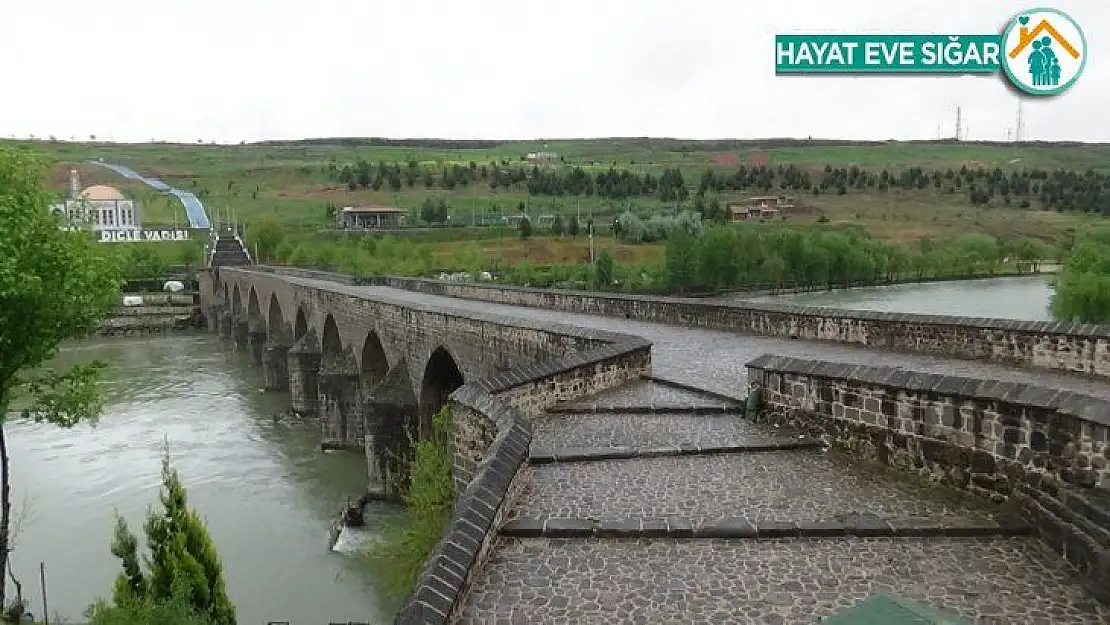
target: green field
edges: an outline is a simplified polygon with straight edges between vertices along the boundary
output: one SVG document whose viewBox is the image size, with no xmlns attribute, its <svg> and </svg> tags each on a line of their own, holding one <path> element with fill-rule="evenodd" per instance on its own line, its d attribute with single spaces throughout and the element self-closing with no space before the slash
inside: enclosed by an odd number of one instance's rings
<svg viewBox="0 0 1110 625">
<path fill-rule="evenodd" d="M 225 146 L 211 145 L 143 144 L 128 145 L 25 141 L 2 141 L 42 152 L 58 162 L 49 184 L 63 192 L 69 167 L 77 166 L 85 183 L 106 183 L 120 187 L 143 203 L 146 224 L 170 225 L 185 221 L 179 203 L 138 184 L 127 182 L 108 170 L 81 163 L 96 158 L 129 166 L 143 174 L 196 193 L 207 206 L 212 221 L 224 221 L 230 213 L 239 224 L 274 218 L 293 231 L 313 231 L 330 226 L 328 207 L 369 204 L 392 205 L 407 209 L 415 221 L 426 197 L 444 198 L 450 206 L 451 223 L 464 223 L 485 217 L 515 214 L 523 201 L 529 214 L 596 215 L 607 225 L 612 216 L 630 209 L 644 217 L 690 207 L 690 199 L 681 205 L 649 195 L 618 199 L 581 195 L 530 195 L 524 184 L 493 189 L 482 179 L 448 190 L 437 180 L 444 168 L 499 167 L 533 169 L 523 156 L 532 152 L 555 152 L 559 157 L 545 167 L 565 169 L 580 167 L 591 176 L 612 168 L 658 177 L 666 167 L 680 169 L 692 197 L 701 174 L 709 168 L 725 176 L 742 165 L 765 163 L 770 168 L 792 165 L 819 177 L 824 169 L 856 166 L 876 174 L 882 169 L 894 174 L 912 167 L 941 172 L 950 169 L 1037 169 L 1110 174 L 1110 144 L 1073 144 L 914 142 L 854 143 L 766 139 L 755 141 L 696 141 L 628 138 L 515 142 L 420 141 L 402 145 L 379 145 L 383 141 L 346 139 Z M 881 194 L 873 188 L 851 188 L 843 195 L 827 192 L 819 196 L 773 187 L 766 194 L 787 193 L 798 196 L 802 206 L 785 221 L 808 229 L 818 222 L 831 228 L 858 227 L 878 238 L 905 243 L 925 236 L 945 239 L 972 232 L 1003 238 L 1028 235 L 1054 244 L 1073 236 L 1076 229 L 1102 219 L 1076 210 L 1042 210 L 1034 200 L 1028 209 L 996 198 L 984 205 L 972 205 L 963 189 L 953 192 L 931 187 L 919 189 L 892 189 Z M 436 183 L 429 188 L 421 180 L 393 192 L 388 186 L 351 189 L 328 170 L 360 162 L 410 165 L 436 172 Z M 722 202 L 762 193 L 749 191 L 721 193 Z"/>
</svg>

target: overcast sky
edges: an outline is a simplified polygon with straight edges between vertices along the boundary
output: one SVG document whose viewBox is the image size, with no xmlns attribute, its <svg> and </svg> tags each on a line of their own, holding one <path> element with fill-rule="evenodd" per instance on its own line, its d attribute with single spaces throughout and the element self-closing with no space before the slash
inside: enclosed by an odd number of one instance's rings
<svg viewBox="0 0 1110 625">
<path fill-rule="evenodd" d="M 231 142 L 327 136 L 498 138 L 657 136 L 693 138 L 807 137 L 873 139 L 925 139 L 953 135 L 956 105 L 962 106 L 969 139 L 1005 140 L 1016 119 L 1017 98 L 1000 77 L 777 77 L 774 72 L 774 34 L 794 32 L 883 32 L 969 34 L 996 32 L 1023 5 L 1010 0 L 670 0 L 435 1 L 329 0 L 0 0 L 0 52 L 5 90 L 0 100 L 0 136 L 78 138 Z M 1049 4 L 1070 13 L 1085 29 L 1091 53 L 1085 72 L 1073 89 L 1060 97 L 1033 99 L 1024 106 L 1028 139 L 1110 141 L 1110 42 L 1110 3 L 1097 0 L 1058 0 Z"/>
</svg>

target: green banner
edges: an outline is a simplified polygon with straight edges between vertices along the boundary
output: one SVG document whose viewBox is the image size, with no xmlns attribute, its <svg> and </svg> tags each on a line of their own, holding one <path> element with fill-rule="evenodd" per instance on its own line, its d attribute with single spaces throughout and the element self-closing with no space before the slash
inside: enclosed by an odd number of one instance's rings
<svg viewBox="0 0 1110 625">
<path fill-rule="evenodd" d="M 776 35 L 776 74 L 865 73 L 940 73 L 944 74 L 995 73 L 1001 70 L 1001 37 L 997 35 L 852 35 L 802 34 L 802 35 Z"/>
</svg>

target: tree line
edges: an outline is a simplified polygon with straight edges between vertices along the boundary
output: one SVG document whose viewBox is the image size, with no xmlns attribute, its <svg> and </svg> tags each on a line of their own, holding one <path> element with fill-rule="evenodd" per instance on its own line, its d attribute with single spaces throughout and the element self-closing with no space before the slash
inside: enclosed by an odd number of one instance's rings
<svg viewBox="0 0 1110 625">
<path fill-rule="evenodd" d="M 1110 228 L 1099 228 L 1089 232 L 1079 239 L 1066 259 L 1062 270 L 1056 279 L 1051 304 L 1051 309 L 1055 317 L 1065 320 L 1072 320 L 1084 323 L 1110 324 Z"/>
<path fill-rule="evenodd" d="M 734 289 L 759 286 L 773 288 L 829 289 L 888 282 L 969 276 L 994 275 L 1007 263 L 1020 263 L 1019 268 L 1036 269 L 1036 263 L 1053 254 L 1054 250 L 1030 238 L 1004 241 L 982 234 L 965 234 L 945 246 L 925 237 L 913 247 L 877 240 L 858 230 L 834 231 L 817 229 L 805 231 L 770 225 L 727 227 L 710 224 L 698 230 L 689 227 L 675 228 L 666 236 L 665 269 L 667 282 L 677 291 Z"/>
<path fill-rule="evenodd" d="M 1110 213 L 1110 175 L 1089 169 L 1083 172 L 1066 169 L 1047 170 L 1038 168 L 1009 170 L 966 167 L 928 170 L 919 166 L 899 170 L 825 166 L 819 173 L 795 165 L 757 166 L 740 165 L 736 170 L 705 169 L 695 185 L 686 183 L 679 168 L 664 168 L 660 175 L 616 167 L 591 172 L 579 166 L 513 166 L 505 159 L 482 164 L 427 166 L 414 160 L 404 164 L 380 161 L 376 165 L 364 160 L 341 166 L 331 163 L 323 167 L 329 178 L 347 184 L 349 188 L 389 189 L 395 192 L 421 184 L 425 188 L 454 189 L 482 183 L 493 189 L 502 188 L 522 190 L 533 196 L 593 196 L 615 199 L 654 197 L 666 202 L 687 200 L 692 191 L 700 196 L 733 192 L 834 194 L 845 195 L 852 191 L 886 193 L 893 189 L 912 190 L 933 189 L 940 194 L 965 195 L 971 205 L 998 203 L 1029 208 L 1035 203 L 1042 209 Z"/>
</svg>

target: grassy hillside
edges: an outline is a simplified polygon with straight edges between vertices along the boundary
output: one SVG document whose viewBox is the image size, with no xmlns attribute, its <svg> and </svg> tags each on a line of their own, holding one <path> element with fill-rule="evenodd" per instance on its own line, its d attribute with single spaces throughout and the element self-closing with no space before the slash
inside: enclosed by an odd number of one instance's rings
<svg viewBox="0 0 1110 625">
<path fill-rule="evenodd" d="M 415 217 L 426 197 L 445 198 L 454 224 L 487 215 L 513 215 L 522 201 L 530 213 L 614 215 L 630 208 L 644 215 L 673 210 L 677 204 L 650 197 L 619 198 L 530 195 L 523 184 L 493 189 L 481 177 L 449 190 L 437 181 L 428 188 L 421 179 L 398 190 L 350 187 L 335 177 L 335 170 L 363 160 L 375 166 L 382 162 L 441 172 L 444 168 L 493 166 L 531 170 L 533 164 L 522 159 L 530 152 L 554 152 L 560 156 L 549 166 L 559 168 L 581 167 L 592 176 L 611 167 L 657 176 L 666 168 L 679 168 L 692 194 L 702 173 L 709 168 L 726 175 L 740 167 L 794 165 L 818 178 L 826 166 L 896 172 L 917 166 L 927 171 L 954 169 L 1032 169 L 1110 172 L 1110 144 L 1003 144 L 936 142 L 859 143 L 770 139 L 755 141 L 700 141 L 625 138 L 518 142 L 480 142 L 424 140 L 335 139 L 232 146 L 151 144 L 107 145 L 37 141 L 10 142 L 46 153 L 59 162 L 50 184 L 62 192 L 68 168 L 94 157 L 120 163 L 199 195 L 214 219 L 224 209 L 232 209 L 240 222 L 250 222 L 270 213 L 292 228 L 316 229 L 327 224 L 327 205 L 387 204 L 410 209 Z M 845 195 L 787 192 L 799 196 L 804 206 L 786 220 L 810 228 L 816 221 L 829 227 L 860 226 L 878 238 L 904 242 L 924 236 L 946 238 L 971 232 L 1006 238 L 1017 235 L 1056 241 L 1071 235 L 1075 228 L 1096 219 L 1076 211 L 1042 211 L 1035 201 L 1029 209 L 997 200 L 973 206 L 963 191 L 951 192 L 930 186 L 919 190 L 850 188 Z M 97 167 L 79 166 L 84 183 L 102 182 L 124 188 L 144 203 L 146 223 L 172 224 L 183 219 L 178 203 Z M 722 201 L 757 194 L 751 192 L 723 192 Z"/>
</svg>

